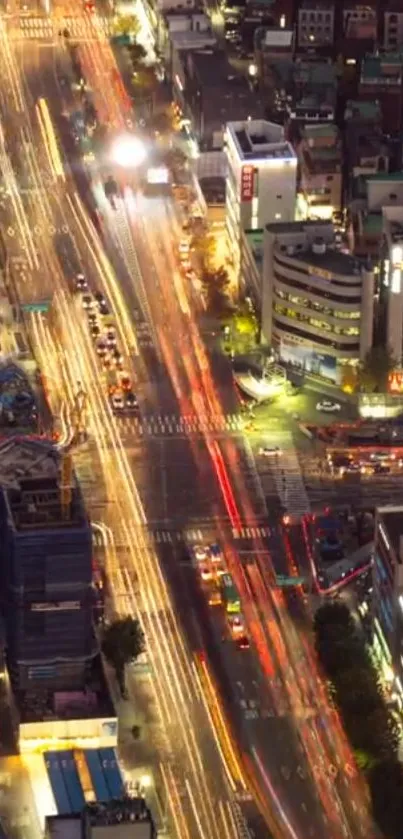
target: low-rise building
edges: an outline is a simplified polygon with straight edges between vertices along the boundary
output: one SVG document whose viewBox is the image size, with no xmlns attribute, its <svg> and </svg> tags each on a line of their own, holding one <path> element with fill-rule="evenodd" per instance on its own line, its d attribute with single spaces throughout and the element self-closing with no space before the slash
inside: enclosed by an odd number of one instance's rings
<svg viewBox="0 0 403 839">
<path fill-rule="evenodd" d="M 159 16 L 159 23 L 156 43 L 165 63 L 168 77 L 172 80 L 173 74 L 174 54 L 182 50 L 201 49 L 212 46 L 217 42 L 212 30 L 210 20 L 204 13 L 196 10 L 185 13 L 179 10 L 171 10 L 165 14 Z"/>
<path fill-rule="evenodd" d="M 234 121 L 261 118 L 264 114 L 264 103 L 253 91 L 245 76 L 236 71 L 230 64 L 224 51 L 213 47 L 199 50 L 182 50 L 178 55 L 180 66 L 176 66 L 173 81 L 173 91 L 175 99 L 189 118 L 202 150 L 223 148 L 225 127 L 228 122 Z"/>
<path fill-rule="evenodd" d="M 387 134 L 394 135 L 402 131 L 403 107 L 403 89 L 402 82 L 403 56 L 398 53 L 386 53 L 384 54 L 373 54 L 368 56 L 362 61 L 358 92 L 360 98 L 365 99 L 370 102 L 378 101 L 381 109 L 383 131 Z"/>
<path fill-rule="evenodd" d="M 379 660 L 383 665 L 383 671 L 388 680 L 397 690 L 399 694 L 403 694 L 403 535 L 403 507 L 386 506 L 377 508 L 375 520 L 375 544 L 373 568 L 372 616 L 374 649 Z"/>
<path fill-rule="evenodd" d="M 126 797 L 105 802 L 96 802 L 87 804 L 82 812 L 65 815 L 47 816 L 45 826 L 45 839 L 155 839 L 157 833 L 150 809 L 143 798 L 132 798 Z"/>
<path fill-rule="evenodd" d="M 325 0 L 303 0 L 298 11 L 297 46 L 299 50 L 310 51 L 314 52 L 321 51 L 327 52 L 332 49 L 334 41 L 334 25 L 335 15 L 334 4 Z"/>
<path fill-rule="evenodd" d="M 259 84 L 264 91 L 264 95 L 268 98 L 267 105 L 269 114 L 274 118 L 274 114 L 278 114 L 280 120 L 286 116 L 287 98 L 291 93 L 293 73 L 294 37 L 294 28 L 262 27 L 257 30 L 255 40 L 255 58 L 256 72 Z"/>
<path fill-rule="evenodd" d="M 343 194 L 342 183 L 342 149 L 338 130 L 336 125 L 332 123 L 324 124 L 306 124 L 301 131 L 301 139 L 298 149 L 298 154 L 300 170 L 300 191 L 304 202 L 305 214 L 308 219 L 316 219 L 321 218 L 332 219 L 333 215 L 341 211 Z"/>
<path fill-rule="evenodd" d="M 297 59 L 293 65 L 292 80 L 292 88 L 289 95 L 289 103 L 287 107 L 289 121 L 295 121 L 301 125 L 310 122 L 334 122 L 335 116 L 337 93 L 337 82 L 335 66 L 327 60 L 305 60 Z"/>
<path fill-rule="evenodd" d="M 295 216 L 296 192 L 297 158 L 291 144 L 285 140 L 282 126 L 262 120 L 246 121 L 228 123 L 226 134 L 227 173 L 226 194 L 226 218 L 228 242 L 237 270 L 239 269 L 241 235 L 243 230 L 262 228 L 268 221 L 292 221 Z"/>
</svg>

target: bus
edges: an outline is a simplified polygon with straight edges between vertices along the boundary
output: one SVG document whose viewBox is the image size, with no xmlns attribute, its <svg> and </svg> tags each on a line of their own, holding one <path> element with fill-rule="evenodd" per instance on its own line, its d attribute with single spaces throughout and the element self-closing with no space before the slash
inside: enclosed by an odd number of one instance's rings
<svg viewBox="0 0 403 839">
<path fill-rule="evenodd" d="M 221 588 L 223 601 L 226 607 L 227 613 L 236 614 L 240 612 L 241 608 L 239 595 L 231 575 L 228 573 L 221 576 Z"/>
</svg>

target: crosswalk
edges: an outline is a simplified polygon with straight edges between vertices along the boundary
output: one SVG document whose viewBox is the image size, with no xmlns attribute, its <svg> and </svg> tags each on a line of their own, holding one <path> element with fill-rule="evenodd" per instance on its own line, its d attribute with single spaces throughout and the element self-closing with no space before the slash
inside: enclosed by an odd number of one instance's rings
<svg viewBox="0 0 403 839">
<path fill-rule="evenodd" d="M 87 41 L 93 39 L 96 35 L 92 21 L 84 18 L 76 17 L 66 17 L 53 19 L 48 17 L 41 17 L 21 17 L 19 23 L 19 30 L 13 28 L 10 32 L 11 38 L 20 37 L 23 39 L 36 40 L 52 40 L 58 37 L 60 31 L 67 30 L 72 38 L 76 40 L 83 40 Z M 97 16 L 96 21 L 97 29 L 101 29 L 103 33 L 108 37 L 111 33 L 111 22 L 105 17 Z"/>
<path fill-rule="evenodd" d="M 240 432 L 243 427 L 243 418 L 237 414 L 219 415 L 188 415 L 162 414 L 151 414 L 153 415 L 135 416 L 131 417 L 127 416 L 118 417 L 119 429 L 123 439 L 132 436 L 177 436 L 200 435 L 209 432 L 217 433 L 234 432 Z"/>
<path fill-rule="evenodd" d="M 269 459 L 268 468 L 274 482 L 276 493 L 280 499 L 282 504 L 289 514 L 294 517 L 299 517 L 309 512 L 310 505 L 296 449 L 290 432 L 270 432 L 270 446 L 277 446 L 281 452 L 278 456 Z"/>
<path fill-rule="evenodd" d="M 183 544 L 195 545 L 200 544 L 206 544 L 212 541 L 206 530 L 196 527 L 185 530 L 176 530 L 158 529 L 142 530 L 142 539 L 148 544 L 168 545 Z M 270 528 L 262 526 L 246 526 L 239 529 L 232 529 L 232 538 L 236 541 L 249 540 L 259 538 L 268 538 L 270 534 Z M 101 549 L 105 547 L 104 535 L 98 530 L 93 529 L 93 548 Z M 124 545 L 119 545 L 118 540 L 114 542 L 115 547 L 124 547 Z M 212 524 L 210 529 L 210 537 Z"/>
</svg>

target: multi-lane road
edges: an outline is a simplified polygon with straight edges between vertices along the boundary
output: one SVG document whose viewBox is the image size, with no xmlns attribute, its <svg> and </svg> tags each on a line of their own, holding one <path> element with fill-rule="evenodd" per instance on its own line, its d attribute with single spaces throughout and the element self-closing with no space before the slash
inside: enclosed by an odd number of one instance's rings
<svg viewBox="0 0 403 839">
<path fill-rule="evenodd" d="M 54 26 L 27 37 L 13 19 L 2 27 L 2 124 L 18 143 L 3 142 L 0 159 L 6 190 L 2 211 L 17 289 L 23 300 L 53 298 L 49 315 L 32 315 L 29 327 L 55 415 L 73 412 L 78 388 L 85 392 L 89 440 L 75 455 L 78 473 L 82 475 L 90 512 L 103 525 L 105 558 L 116 612 L 135 611 L 143 621 L 161 732 L 155 751 L 155 771 L 166 792 L 171 830 L 179 837 L 236 837 L 245 829 L 238 803 L 262 837 L 270 832 L 257 819 L 258 808 L 275 837 L 357 837 L 369 835 L 366 792 L 317 672 L 308 630 L 296 623 L 281 591 L 273 587 L 273 571 L 289 570 L 298 557 L 282 529 L 267 524 L 271 504 L 280 501 L 297 515 L 309 506 L 290 435 L 281 435 L 283 465 L 269 466 L 262 490 L 252 449 L 239 428 L 231 380 L 220 360 L 209 354 L 199 330 L 199 305 L 180 274 L 175 252 L 181 229 L 170 199 L 148 198 L 127 188 L 114 211 L 105 199 L 96 164 L 91 171 L 93 194 L 102 218 L 102 239 L 97 233 L 66 169 L 61 168 L 56 137 L 59 111 L 68 105 L 59 72 L 68 72 L 68 56 Z M 113 416 L 106 394 L 105 380 L 79 301 L 72 292 L 57 254 L 56 235 L 68 234 L 91 287 L 104 292 L 115 311 L 120 341 L 138 395 L 141 420 L 121 420 Z M 225 549 L 228 565 L 239 588 L 251 649 L 235 655 L 233 644 L 221 641 L 219 618 L 207 618 L 188 568 L 184 567 L 180 536 L 186 533 L 191 541 L 218 538 Z M 88 82 L 101 118 L 111 125 L 124 126 L 127 105 L 110 82 L 117 71 L 101 20 L 84 16 L 78 7 L 74 25 Z M 27 182 L 21 194 L 17 180 Z M 46 100 L 38 114 L 38 98 Z"/>
</svg>

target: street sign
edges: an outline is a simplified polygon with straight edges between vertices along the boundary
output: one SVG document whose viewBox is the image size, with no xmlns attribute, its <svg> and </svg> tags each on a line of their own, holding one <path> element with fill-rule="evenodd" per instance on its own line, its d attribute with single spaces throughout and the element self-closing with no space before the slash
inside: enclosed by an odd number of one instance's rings
<svg viewBox="0 0 403 839">
<path fill-rule="evenodd" d="M 50 299 L 29 303 L 23 304 L 21 306 L 22 311 L 32 313 L 44 312 L 48 312 L 50 307 L 51 302 Z"/>
<path fill-rule="evenodd" d="M 284 587 L 299 586 L 305 584 L 305 578 L 296 576 L 294 577 L 288 577 L 284 575 L 276 575 L 276 585 L 279 587 Z"/>
</svg>

